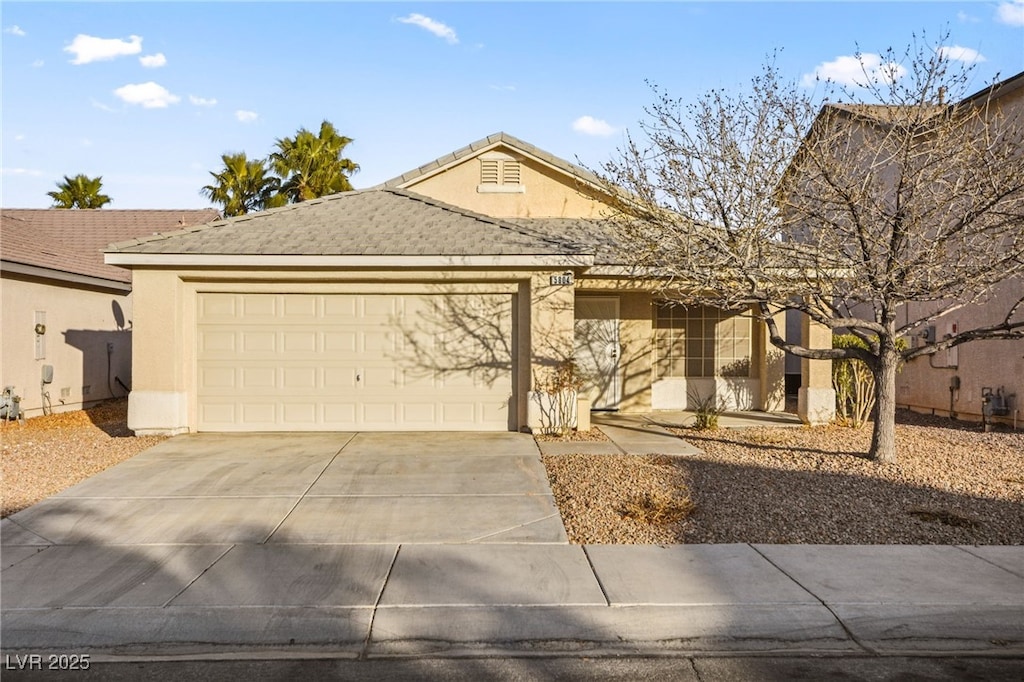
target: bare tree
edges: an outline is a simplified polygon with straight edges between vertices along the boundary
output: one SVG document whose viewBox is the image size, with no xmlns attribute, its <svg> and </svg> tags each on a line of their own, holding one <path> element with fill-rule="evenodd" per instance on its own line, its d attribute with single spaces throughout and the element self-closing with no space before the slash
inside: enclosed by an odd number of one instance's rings
<svg viewBox="0 0 1024 682">
<path fill-rule="evenodd" d="M 1000 323 L 962 330 L 925 346 L 897 341 L 957 309 L 984 302 L 995 287 L 1024 272 L 1024 165 L 1021 98 L 1000 100 L 1006 89 L 994 86 L 964 98 L 972 70 L 949 62 L 946 50 L 916 41 L 904 54 L 887 51 L 881 68 L 871 69 L 862 58 L 864 77 L 858 88 L 823 87 L 824 106 L 796 83 L 784 83 L 771 61 L 746 91 L 713 91 L 688 104 L 659 92 L 641 125 L 642 139 L 629 138 L 618 159 L 605 165 L 603 176 L 610 186 L 622 186 L 616 219 L 641 268 L 659 276 L 664 295 L 677 300 L 727 307 L 750 306 L 767 325 L 772 345 L 807 359 L 862 359 L 874 375 L 876 406 L 869 456 L 878 461 L 895 462 L 895 379 L 900 362 L 978 339 L 1024 338 L 1024 296 L 1016 296 Z M 813 348 L 782 336 L 773 318 L 781 310 L 798 310 L 831 330 L 845 330 L 865 340 L 867 348 Z"/>
</svg>

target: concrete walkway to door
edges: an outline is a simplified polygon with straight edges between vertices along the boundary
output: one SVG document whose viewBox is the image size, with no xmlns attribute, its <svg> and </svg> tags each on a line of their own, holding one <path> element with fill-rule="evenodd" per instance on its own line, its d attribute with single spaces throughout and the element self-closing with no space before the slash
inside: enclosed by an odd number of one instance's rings
<svg viewBox="0 0 1024 682">
<path fill-rule="evenodd" d="M 1024 657 L 1024 547 L 857 547 L 748 545 L 584 546 L 568 544 L 533 438 L 520 434 L 414 434 L 197 435 L 175 438 L 0 522 L 1 646 L 12 662 L 27 654 L 88 654 L 96 661 L 198 656 L 241 658 L 339 657 L 358 658 L 421 655 L 699 653 L 881 655 L 933 652 Z"/>
</svg>

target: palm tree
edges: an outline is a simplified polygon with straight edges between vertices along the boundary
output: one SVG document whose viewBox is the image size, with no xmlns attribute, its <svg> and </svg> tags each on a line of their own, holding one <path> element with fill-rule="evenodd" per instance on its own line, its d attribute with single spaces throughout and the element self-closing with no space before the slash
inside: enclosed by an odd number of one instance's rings
<svg viewBox="0 0 1024 682">
<path fill-rule="evenodd" d="M 64 175 L 63 182 L 57 182 L 58 190 L 46 193 L 55 201 L 52 207 L 62 209 L 98 209 L 113 201 L 110 197 L 100 193 L 102 184 L 102 177 L 90 178 L 83 174 L 78 174 L 72 178 Z"/>
<path fill-rule="evenodd" d="M 323 120 L 318 136 L 301 127 L 293 138 L 284 137 L 275 141 L 277 149 L 269 156 L 273 169 L 283 180 L 281 191 L 291 202 L 295 203 L 339 192 L 353 190 L 348 177 L 360 167 L 349 159 L 342 156 L 345 146 L 353 140 L 339 134 L 332 123 Z"/>
<path fill-rule="evenodd" d="M 282 205 L 287 201 L 279 192 L 281 180 L 267 173 L 266 162 L 261 159 L 249 161 L 244 152 L 233 154 L 222 154 L 224 169 L 217 173 L 209 172 L 215 179 L 215 184 L 205 186 L 199 191 L 214 203 L 222 205 L 224 217 L 231 217 Z"/>
</svg>

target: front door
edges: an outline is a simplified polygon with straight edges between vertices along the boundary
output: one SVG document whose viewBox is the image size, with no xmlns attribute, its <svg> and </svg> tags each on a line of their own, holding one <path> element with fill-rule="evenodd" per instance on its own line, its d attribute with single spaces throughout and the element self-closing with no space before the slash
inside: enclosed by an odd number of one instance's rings
<svg viewBox="0 0 1024 682">
<path fill-rule="evenodd" d="M 592 297 L 582 296 L 575 299 L 575 323 L 574 327 L 575 357 L 578 367 L 586 382 L 583 389 L 583 395 L 591 400 L 592 408 L 599 410 L 614 410 L 618 408 L 621 397 L 621 387 L 619 375 L 619 299 L 615 297 Z"/>
</svg>

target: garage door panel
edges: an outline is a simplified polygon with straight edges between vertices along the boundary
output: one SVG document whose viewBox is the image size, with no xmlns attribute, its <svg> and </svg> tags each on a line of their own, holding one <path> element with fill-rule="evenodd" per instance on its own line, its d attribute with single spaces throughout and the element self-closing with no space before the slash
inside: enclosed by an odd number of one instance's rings
<svg viewBox="0 0 1024 682">
<path fill-rule="evenodd" d="M 476 416 L 478 412 L 478 405 L 474 402 L 464 403 L 450 402 L 445 404 L 441 407 L 442 423 L 447 424 L 471 423 L 476 421 Z"/>
<path fill-rule="evenodd" d="M 356 424 L 358 420 L 358 406 L 355 402 L 333 401 L 327 401 L 322 404 L 322 410 L 323 420 L 325 424 Z"/>
<path fill-rule="evenodd" d="M 253 354 L 268 353 L 272 354 L 276 353 L 279 346 L 278 341 L 278 333 L 270 331 L 239 330 L 240 343 L 237 343 L 243 354 Z"/>
<path fill-rule="evenodd" d="M 288 425 L 293 425 L 311 426 L 317 424 L 317 415 L 319 411 L 318 405 L 314 401 L 302 402 L 290 401 L 282 405 L 283 424 Z"/>
<path fill-rule="evenodd" d="M 274 402 L 253 400 L 241 404 L 241 423 L 247 425 L 252 425 L 275 424 L 280 423 L 277 412 L 278 403 Z"/>
<path fill-rule="evenodd" d="M 209 400 L 199 406 L 199 417 L 201 422 L 213 425 L 220 425 L 222 430 L 235 426 L 237 421 L 236 411 L 234 402 L 217 402 Z"/>
<path fill-rule="evenodd" d="M 235 319 L 237 314 L 237 309 L 236 309 L 238 298 L 237 294 L 206 294 L 200 298 L 199 305 L 199 314 L 202 319 L 209 321 L 230 321 Z"/>
<path fill-rule="evenodd" d="M 268 319 L 276 319 L 278 316 L 278 301 L 283 298 L 274 294 L 247 294 L 238 296 L 241 303 L 240 310 L 240 315 L 250 321 L 257 321 L 261 318 Z"/>
<path fill-rule="evenodd" d="M 323 369 L 323 382 L 322 386 L 330 393 L 337 391 L 339 389 L 354 390 L 358 387 L 356 379 L 357 373 L 355 368 L 347 367 L 327 367 Z"/>
<path fill-rule="evenodd" d="M 472 296 L 217 293 L 200 295 L 198 310 L 197 400 L 200 430 L 245 431 L 387 429 L 507 429 L 512 388 L 511 351 L 511 294 L 484 296 L 489 319 L 483 323 L 492 340 L 460 338 L 467 328 L 479 334 L 479 327 L 452 320 L 451 312 L 473 309 Z M 467 362 L 482 361 L 477 369 L 466 369 Z"/>
<path fill-rule="evenodd" d="M 278 377 L 278 371 L 276 367 L 244 367 L 239 370 L 241 380 L 238 387 L 244 391 L 255 390 L 267 388 L 276 388 L 279 386 Z"/>
<path fill-rule="evenodd" d="M 326 296 L 320 297 L 324 317 L 331 319 L 354 319 L 357 317 L 359 304 L 358 298 L 354 296 Z"/>
<path fill-rule="evenodd" d="M 436 373 L 432 371 L 426 372 L 415 370 L 403 370 L 401 377 L 401 385 L 408 390 L 428 389 L 431 390 L 439 388 L 441 384 Z"/>
<path fill-rule="evenodd" d="M 369 426 L 381 427 L 385 428 L 389 425 L 398 423 L 398 405 L 392 402 L 382 403 L 372 403 L 363 403 L 361 407 L 363 423 Z"/>
<path fill-rule="evenodd" d="M 401 315 L 404 311 L 404 296 L 396 295 L 368 295 L 359 297 L 362 303 L 360 314 L 362 318 L 372 322 L 387 322 L 390 317 Z"/>
<path fill-rule="evenodd" d="M 285 353 L 316 353 L 318 345 L 318 336 L 317 332 L 310 330 L 298 330 L 282 333 L 282 347 Z"/>
<path fill-rule="evenodd" d="M 360 332 L 358 346 L 360 352 L 377 356 L 392 357 L 401 351 L 403 344 L 403 337 L 397 333 L 384 331 L 376 332 Z M 389 323 L 380 323 L 383 327 Z"/>
<path fill-rule="evenodd" d="M 330 353 L 354 353 L 358 345 L 356 332 L 352 331 L 328 331 L 323 333 L 323 347 L 325 352 Z"/>
<path fill-rule="evenodd" d="M 306 367 L 286 366 L 281 370 L 282 376 L 281 388 L 287 391 L 314 390 L 323 386 L 323 381 L 318 377 L 321 373 L 318 368 L 310 366 Z"/>
<path fill-rule="evenodd" d="M 207 393 L 221 389 L 228 389 L 233 391 L 239 388 L 235 369 L 230 367 L 208 367 L 200 369 L 199 376 L 199 391 Z"/>
<path fill-rule="evenodd" d="M 309 321 L 314 321 L 319 317 L 318 312 L 318 307 L 322 297 L 312 296 L 289 296 L 283 298 L 283 312 L 282 316 L 286 319 L 298 321 L 302 320 Z"/>
<path fill-rule="evenodd" d="M 236 340 L 237 336 L 236 332 L 227 331 L 225 332 L 204 332 L 199 334 L 198 342 L 200 351 L 206 353 L 235 353 L 237 348 Z"/>
<path fill-rule="evenodd" d="M 437 421 L 437 406 L 433 404 L 402 404 L 402 418 L 404 422 L 411 425 L 421 424 L 425 429 Z"/>
</svg>

